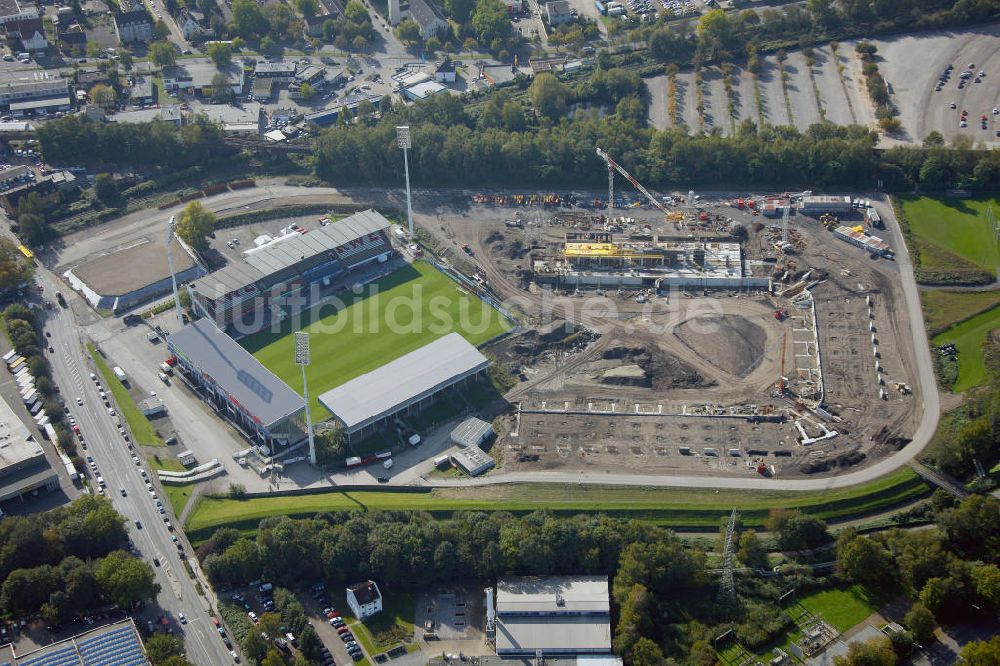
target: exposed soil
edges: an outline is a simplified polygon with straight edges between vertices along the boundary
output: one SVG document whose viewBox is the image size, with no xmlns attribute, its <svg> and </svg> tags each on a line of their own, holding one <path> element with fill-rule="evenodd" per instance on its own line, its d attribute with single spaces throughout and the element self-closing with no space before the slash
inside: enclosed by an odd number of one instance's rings
<svg viewBox="0 0 1000 666">
<path fill-rule="evenodd" d="M 617 346 L 605 351 L 601 360 L 589 365 L 588 369 L 597 371 L 596 378 L 601 384 L 617 386 L 633 386 L 659 390 L 677 388 L 702 388 L 714 386 L 715 382 L 704 377 L 693 367 L 685 363 L 676 357 L 656 348 L 652 349 Z"/>
<path fill-rule="evenodd" d="M 531 367 L 543 361 L 546 355 L 555 353 L 570 354 L 581 350 L 600 337 L 599 333 L 582 326 L 559 320 L 545 328 L 543 333 L 537 330 L 530 330 L 520 335 L 503 340 L 489 349 L 499 360 L 513 370 L 518 371 Z"/>
<path fill-rule="evenodd" d="M 708 314 L 684 321 L 674 329 L 674 334 L 689 348 L 702 359 L 722 371 L 743 379 L 754 370 L 763 358 L 766 333 L 762 327 L 741 316 L 728 314 L 720 315 Z"/>
</svg>

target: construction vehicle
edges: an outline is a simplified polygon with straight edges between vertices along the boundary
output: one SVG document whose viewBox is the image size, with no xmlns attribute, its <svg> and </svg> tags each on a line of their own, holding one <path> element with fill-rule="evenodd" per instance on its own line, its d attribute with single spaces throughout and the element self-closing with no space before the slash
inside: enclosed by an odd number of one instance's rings
<svg viewBox="0 0 1000 666">
<path fill-rule="evenodd" d="M 839 224 L 839 218 L 829 213 L 825 213 L 820 216 L 819 220 L 825 228 L 830 229 L 836 228 Z"/>
<path fill-rule="evenodd" d="M 785 320 L 787 316 L 787 311 L 780 309 L 773 312 L 774 318 L 780 322 Z"/>
<path fill-rule="evenodd" d="M 670 218 L 673 212 L 668 209 L 642 185 L 622 167 L 616 162 L 604 151 L 600 147 L 596 147 L 596 154 L 606 162 L 608 171 L 609 190 L 608 203 L 608 213 L 609 217 L 613 215 L 614 189 L 614 172 L 617 171 L 622 175 L 654 205 L 658 209 L 666 215 L 668 220 L 673 219 L 677 222 L 676 218 Z"/>
</svg>

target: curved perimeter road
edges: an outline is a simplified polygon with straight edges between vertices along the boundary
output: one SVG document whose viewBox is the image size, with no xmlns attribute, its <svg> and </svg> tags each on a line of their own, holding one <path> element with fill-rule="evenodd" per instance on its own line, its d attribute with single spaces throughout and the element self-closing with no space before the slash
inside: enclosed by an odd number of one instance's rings
<svg viewBox="0 0 1000 666">
<path fill-rule="evenodd" d="M 797 479 L 687 475 L 655 475 L 573 472 L 511 472 L 464 480 L 427 480 L 414 468 L 411 474 L 401 473 L 397 478 L 400 482 L 433 487 L 478 486 L 514 483 L 577 483 L 665 487 L 808 491 L 842 488 L 874 480 L 908 464 L 920 453 L 933 436 L 939 420 L 940 404 L 918 290 L 914 277 L 911 260 L 894 214 L 884 197 L 865 195 L 878 201 L 890 244 L 897 249 L 896 261 L 908 310 L 917 371 L 916 382 L 923 398 L 921 420 L 909 444 L 899 451 L 863 469 L 832 477 Z M 207 208 L 220 213 L 259 209 L 277 200 L 287 203 L 305 202 L 356 203 L 359 195 L 372 206 L 388 205 L 399 207 L 403 200 L 402 191 L 361 188 L 346 192 L 330 187 L 300 188 L 261 179 L 257 188 L 224 193 L 200 200 Z M 133 213 L 118 221 L 68 237 L 60 258 L 63 264 L 81 260 L 84 256 L 140 235 L 159 232 L 165 219 L 180 208 L 156 212 L 152 217 L 145 211 Z M 414 198 L 430 192 L 417 190 Z"/>
</svg>

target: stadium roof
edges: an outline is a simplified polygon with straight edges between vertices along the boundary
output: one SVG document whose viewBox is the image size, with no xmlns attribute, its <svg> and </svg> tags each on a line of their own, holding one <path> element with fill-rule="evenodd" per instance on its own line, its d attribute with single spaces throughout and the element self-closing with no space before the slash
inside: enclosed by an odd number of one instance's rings
<svg viewBox="0 0 1000 666">
<path fill-rule="evenodd" d="M 276 240 L 261 247 L 252 249 L 244 253 L 245 261 L 265 275 L 277 272 L 292 266 L 299 262 L 325 252 L 329 252 L 356 239 L 390 228 L 390 222 L 376 211 L 369 209 L 355 214 L 334 223 L 311 230 L 307 233 L 294 233 Z"/>
<path fill-rule="evenodd" d="M 200 294 L 213 300 L 254 284 L 265 277 L 321 252 L 328 251 L 371 233 L 388 228 L 392 224 L 377 211 L 369 209 L 303 234 L 295 234 L 263 247 L 250 250 L 244 253 L 244 261 L 232 263 L 192 283 L 192 287 Z"/>
<path fill-rule="evenodd" d="M 505 578 L 498 581 L 496 605 L 498 615 L 509 613 L 610 613 L 608 582 L 608 576 L 548 576 L 546 577 L 517 577 Z"/>
<path fill-rule="evenodd" d="M 143 646 L 132 621 L 128 619 L 123 621 L 101 627 L 20 655 L 15 655 L 13 649 L 9 653 L 0 653 L 1 658 L 12 661 L 17 666 L 104 666 L 111 664 L 118 666 L 148 666 Z"/>
<path fill-rule="evenodd" d="M 224 390 L 252 416 L 267 428 L 304 408 L 303 398 L 260 363 L 256 358 L 223 332 L 209 318 L 201 318 L 169 336 L 168 341 L 173 352 L 185 359 L 211 378 L 214 383 Z"/>
<path fill-rule="evenodd" d="M 432 395 L 462 379 L 486 369 L 489 365 L 489 360 L 457 333 L 451 333 L 370 372 L 322 394 L 318 400 L 341 421 L 348 432 L 354 432 L 382 418 Z"/>
</svg>

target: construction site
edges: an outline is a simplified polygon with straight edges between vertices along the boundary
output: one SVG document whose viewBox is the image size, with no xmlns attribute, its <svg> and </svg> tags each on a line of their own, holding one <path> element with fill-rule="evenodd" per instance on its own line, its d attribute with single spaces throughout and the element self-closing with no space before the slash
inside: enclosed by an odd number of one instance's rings
<svg viewBox="0 0 1000 666">
<path fill-rule="evenodd" d="M 570 194 L 532 199 L 480 197 L 459 215 L 440 214 L 428 228 L 433 248 L 474 277 L 479 287 L 523 314 L 521 331 L 488 349 L 520 382 L 506 396 L 510 404 L 498 441 L 505 470 L 562 470 L 796 477 L 838 473 L 866 465 L 907 444 L 920 419 L 912 341 L 900 279 L 889 242 L 873 235 L 892 209 L 846 197 L 813 197 L 811 192 L 733 196 L 707 193 L 653 196 L 601 151 L 609 170 L 609 194 L 598 210 L 594 196 Z M 634 188 L 623 194 L 614 192 L 614 174 L 624 175 Z"/>
</svg>

